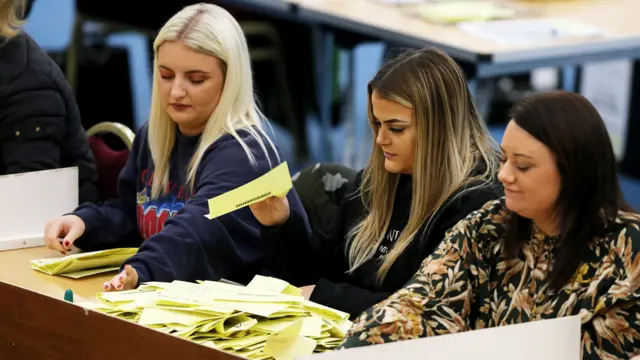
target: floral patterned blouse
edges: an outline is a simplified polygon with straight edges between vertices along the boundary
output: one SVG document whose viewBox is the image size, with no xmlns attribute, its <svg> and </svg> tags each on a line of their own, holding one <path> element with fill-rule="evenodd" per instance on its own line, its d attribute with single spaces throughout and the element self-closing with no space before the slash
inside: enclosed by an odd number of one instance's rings
<svg viewBox="0 0 640 360">
<path fill-rule="evenodd" d="M 616 221 L 622 225 L 618 231 L 594 240 L 589 247 L 588 259 L 581 264 L 572 279 L 557 293 L 547 289 L 546 278 L 550 272 L 556 238 L 547 236 L 534 227 L 531 236 L 515 259 L 506 260 L 502 253 L 500 234 L 505 230 L 505 220 L 509 216 L 502 199 L 487 203 L 482 209 L 474 212 L 447 232 L 445 239 L 437 250 L 423 262 L 422 267 L 404 287 L 389 298 L 369 309 L 358 317 L 341 347 L 346 348 L 397 341 L 572 315 L 580 315 L 582 323 L 582 359 L 628 359 L 640 352 L 640 215 L 620 212 Z"/>
</svg>

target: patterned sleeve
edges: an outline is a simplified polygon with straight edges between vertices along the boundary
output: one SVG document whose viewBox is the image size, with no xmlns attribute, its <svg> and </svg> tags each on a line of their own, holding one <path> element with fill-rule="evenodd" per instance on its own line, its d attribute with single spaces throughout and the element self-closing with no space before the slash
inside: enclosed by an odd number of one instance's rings
<svg viewBox="0 0 640 360">
<path fill-rule="evenodd" d="M 613 242 L 611 252 L 615 253 L 617 258 L 609 269 L 609 276 L 603 276 L 597 281 L 592 283 L 590 288 L 597 292 L 598 288 L 609 287 L 605 293 L 593 300 L 595 304 L 595 309 L 589 312 L 585 311 L 580 314 L 582 319 L 582 359 L 628 359 L 640 353 L 640 222 L 634 222 L 625 227 L 618 235 Z"/>
<path fill-rule="evenodd" d="M 469 330 L 472 326 L 469 319 L 469 315 L 475 291 L 480 284 L 487 281 L 487 269 L 483 260 L 482 242 L 473 237 L 482 235 L 484 227 L 493 233 L 494 226 L 484 226 L 488 203 L 483 209 L 472 213 L 446 233 L 444 240 L 431 256 L 424 260 L 419 270 L 404 287 L 387 299 L 367 310 L 359 316 L 346 336 L 341 348 L 348 348 L 458 332 Z"/>
</svg>

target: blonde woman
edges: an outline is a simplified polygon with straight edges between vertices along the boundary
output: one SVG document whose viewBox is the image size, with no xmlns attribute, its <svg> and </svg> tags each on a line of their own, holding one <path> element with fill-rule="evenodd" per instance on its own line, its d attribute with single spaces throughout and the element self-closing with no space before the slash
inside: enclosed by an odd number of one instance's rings
<svg viewBox="0 0 640 360">
<path fill-rule="evenodd" d="M 99 198 L 96 182 L 97 176 L 94 161 L 80 117 L 74 96 L 62 72 L 56 64 L 36 42 L 22 29 L 23 19 L 27 16 L 33 1 L 17 0 L 0 0 L 0 175 L 12 174 L 77 166 L 79 171 L 78 190 L 80 202 L 98 202 Z"/>
<path fill-rule="evenodd" d="M 247 208 L 209 221 L 205 216 L 208 212 L 207 200 L 244 184 L 264 174 L 279 163 L 279 156 L 273 144 L 263 131 L 263 118 L 255 103 L 248 49 L 241 29 L 233 17 L 225 10 L 212 4 L 197 4 L 186 7 L 171 18 L 161 29 L 154 43 L 155 52 L 151 114 L 149 122 L 137 132 L 132 152 L 119 180 L 119 199 L 100 206 L 83 205 L 72 214 L 53 220 L 46 225 L 45 238 L 49 247 L 64 253 L 73 245 L 85 250 L 92 250 L 128 246 L 140 246 L 137 254 L 126 261 L 124 270 L 104 285 L 106 291 L 129 289 L 147 281 L 197 280 L 226 278 L 245 283 L 262 270 L 259 226 Z M 302 210 L 296 193 L 289 193 L 289 200 L 297 212 Z"/>
<path fill-rule="evenodd" d="M 270 268 L 278 275 L 304 288 L 305 293 L 312 300 L 356 315 L 368 307 L 382 300 L 404 285 L 443 239 L 445 231 L 489 200 L 500 197 L 495 177 L 499 158 L 484 124 L 478 115 L 462 71 L 449 56 L 438 50 L 427 49 L 406 53 L 388 62 L 369 83 L 369 117 L 375 140 L 368 165 L 356 178 L 356 192 L 341 206 L 329 233 L 307 232 L 304 214 L 292 207 L 286 198 L 270 198 L 251 207 L 253 214 L 264 227 L 262 234 L 267 250 Z"/>
</svg>

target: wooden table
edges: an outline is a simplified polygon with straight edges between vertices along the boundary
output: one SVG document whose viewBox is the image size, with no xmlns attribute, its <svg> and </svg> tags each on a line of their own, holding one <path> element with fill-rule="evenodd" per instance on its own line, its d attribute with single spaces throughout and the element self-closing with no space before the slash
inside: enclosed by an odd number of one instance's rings
<svg viewBox="0 0 640 360">
<path fill-rule="evenodd" d="M 26 249 L 0 252 L 0 359 L 25 360 L 38 359 L 57 360 L 113 359 L 124 360 L 154 359 L 173 360 L 238 360 L 240 357 L 141 326 L 137 324 L 99 313 L 62 300 L 66 289 L 73 289 L 76 299 L 91 301 L 101 289 L 102 283 L 115 274 L 111 273 L 77 280 L 43 274 L 30 268 L 29 260 L 59 256 L 60 254 L 44 248 Z"/>
<path fill-rule="evenodd" d="M 30 269 L 30 260 L 36 259 L 56 257 L 61 257 L 62 255 L 45 247 L 32 248 L 0 252 L 0 281 L 31 290 L 62 300 L 66 289 L 71 289 L 74 293 L 74 299 L 89 301 L 93 301 L 97 293 L 103 291 L 102 286 L 104 282 L 112 278 L 117 273 L 113 272 L 93 276 L 81 279 L 73 279 L 60 276 L 51 276 L 32 269 Z"/>
</svg>

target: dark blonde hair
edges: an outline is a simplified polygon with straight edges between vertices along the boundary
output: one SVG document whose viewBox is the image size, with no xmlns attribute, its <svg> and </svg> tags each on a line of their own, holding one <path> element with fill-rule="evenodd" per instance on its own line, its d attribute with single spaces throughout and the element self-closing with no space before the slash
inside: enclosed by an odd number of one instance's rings
<svg viewBox="0 0 640 360">
<path fill-rule="evenodd" d="M 25 6 L 26 5 L 24 0 L 0 0 L 0 37 L 6 39 L 10 39 L 20 33 L 23 24 L 22 15 L 24 14 Z"/>
<path fill-rule="evenodd" d="M 440 50 L 429 48 L 406 52 L 386 63 L 369 83 L 369 120 L 374 123 L 371 99 L 374 90 L 383 97 L 412 109 L 416 128 L 415 157 L 412 178 L 412 200 L 408 222 L 392 249 L 385 257 L 378 272 L 378 280 L 382 281 L 393 264 L 444 203 L 457 191 L 463 187 L 467 191 L 494 183 L 499 163 L 497 148 L 477 110 L 463 72 L 453 59 Z M 364 172 L 360 192 L 367 214 L 360 223 L 350 230 L 348 252 L 350 271 L 354 270 L 373 257 L 389 226 L 399 175 L 385 171 L 383 152 L 373 141 L 370 159 Z M 484 172 L 476 174 L 479 164 L 484 164 Z M 377 129 L 373 127 L 375 140 Z"/>
</svg>

